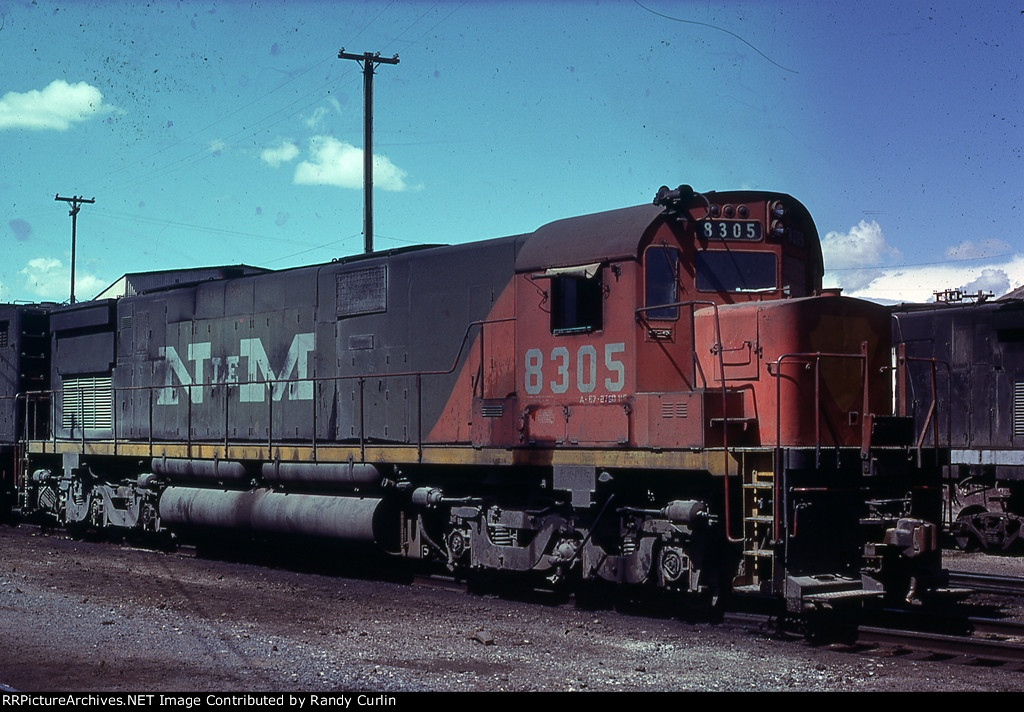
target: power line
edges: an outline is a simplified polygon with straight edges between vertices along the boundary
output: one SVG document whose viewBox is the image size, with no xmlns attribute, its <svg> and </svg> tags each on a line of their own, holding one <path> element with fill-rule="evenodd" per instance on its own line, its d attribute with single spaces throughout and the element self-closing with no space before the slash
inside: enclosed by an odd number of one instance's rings
<svg viewBox="0 0 1024 712">
<path fill-rule="evenodd" d="M 827 272 L 845 272 L 890 269 L 892 270 L 916 267 L 954 265 L 959 263 L 1001 259 L 1011 257 L 1016 257 L 1019 253 L 1007 252 L 995 254 L 972 257 L 967 257 L 927 262 L 907 263 L 903 263 L 891 265 L 878 265 L 862 267 L 825 268 Z"/>
</svg>

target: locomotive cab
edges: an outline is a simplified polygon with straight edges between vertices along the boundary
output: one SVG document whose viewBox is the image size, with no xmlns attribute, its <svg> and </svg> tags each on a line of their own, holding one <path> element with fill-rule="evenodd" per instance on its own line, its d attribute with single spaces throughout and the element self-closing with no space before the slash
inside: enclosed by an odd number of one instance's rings
<svg viewBox="0 0 1024 712">
<path fill-rule="evenodd" d="M 560 446 L 705 447 L 708 435 L 703 414 L 721 418 L 721 402 L 705 397 L 711 375 L 701 370 L 694 330 L 694 315 L 700 308 L 807 295 L 820 291 L 822 268 L 817 235 L 804 207 L 788 196 L 748 192 L 708 193 L 682 205 L 679 191 L 661 191 L 655 204 L 555 222 L 531 234 L 516 258 L 516 356 L 522 375 L 517 385 L 525 420 L 519 444 L 552 444 Z"/>
</svg>

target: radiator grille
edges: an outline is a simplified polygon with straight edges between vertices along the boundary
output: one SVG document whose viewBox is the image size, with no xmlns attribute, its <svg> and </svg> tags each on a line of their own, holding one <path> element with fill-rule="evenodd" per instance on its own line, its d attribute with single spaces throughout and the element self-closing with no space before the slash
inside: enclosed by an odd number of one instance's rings
<svg viewBox="0 0 1024 712">
<path fill-rule="evenodd" d="M 336 280 L 336 310 L 339 317 L 351 316 L 387 312 L 387 278 L 386 265 L 337 274 Z"/>
<path fill-rule="evenodd" d="M 1024 381 L 1014 383 L 1013 404 L 1013 435 L 1016 437 L 1024 436 Z"/>
<path fill-rule="evenodd" d="M 87 376 L 75 378 L 68 378 L 63 381 L 62 400 L 62 428 L 107 429 L 112 428 L 112 384 L 110 376 Z"/>
</svg>

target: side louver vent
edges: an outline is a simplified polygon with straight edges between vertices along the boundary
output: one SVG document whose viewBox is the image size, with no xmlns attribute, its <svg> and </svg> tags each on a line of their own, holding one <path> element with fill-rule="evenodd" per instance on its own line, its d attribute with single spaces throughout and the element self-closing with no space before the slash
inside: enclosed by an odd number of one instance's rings
<svg viewBox="0 0 1024 712">
<path fill-rule="evenodd" d="M 481 409 L 481 413 L 483 417 L 492 418 L 499 418 L 503 416 L 504 410 L 504 405 L 499 403 L 500 404 L 484 404 Z"/>
<path fill-rule="evenodd" d="M 62 402 L 62 424 L 63 428 L 106 429 L 112 428 L 112 385 L 110 376 L 88 376 L 76 378 L 68 378 L 63 381 Z"/>
<path fill-rule="evenodd" d="M 676 403 L 663 402 L 661 406 L 661 410 L 662 418 L 666 419 L 677 418 L 688 418 L 688 403 L 684 402 Z"/>
</svg>

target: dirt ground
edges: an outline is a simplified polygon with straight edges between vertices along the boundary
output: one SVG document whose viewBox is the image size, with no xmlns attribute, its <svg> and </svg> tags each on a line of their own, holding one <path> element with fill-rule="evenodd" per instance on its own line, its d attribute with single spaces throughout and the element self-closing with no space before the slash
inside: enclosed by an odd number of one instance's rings
<svg viewBox="0 0 1024 712">
<path fill-rule="evenodd" d="M 257 565 L 196 558 L 100 542 L 78 541 L 32 528 L 2 526 L 0 540 L 0 686 L 21 691 L 220 691 L 569 691 L 1024 691 L 1024 673 L 847 653 L 716 625 L 500 598 L 444 589 L 302 572 Z"/>
</svg>

